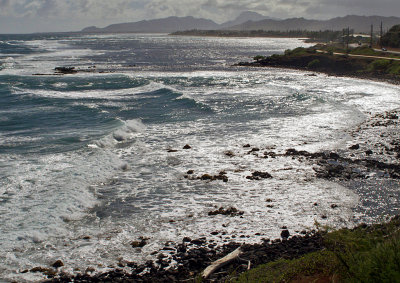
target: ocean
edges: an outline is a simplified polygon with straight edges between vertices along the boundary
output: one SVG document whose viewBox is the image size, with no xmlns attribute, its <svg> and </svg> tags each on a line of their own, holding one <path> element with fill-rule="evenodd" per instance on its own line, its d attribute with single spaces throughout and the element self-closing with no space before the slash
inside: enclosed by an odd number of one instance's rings
<svg viewBox="0 0 400 283">
<path fill-rule="evenodd" d="M 145 35 L 135 34 L 98 35 L 76 34 L 39 34 L 35 35 L 0 35 L 0 280 L 29 282 L 45 279 L 42 274 L 23 271 L 39 266 L 49 266 L 58 259 L 64 262 L 62 270 L 68 273 L 84 272 L 88 267 L 100 272 L 115 268 L 120 260 L 143 262 L 168 241 L 179 242 L 185 237 L 196 238 L 205 237 L 218 245 L 233 241 L 250 243 L 259 242 L 263 238 L 279 238 L 282 226 L 287 226 L 291 232 L 314 229 L 316 222 L 334 227 L 351 226 L 362 217 L 355 210 L 361 199 L 355 192 L 336 183 L 316 178 L 312 166 L 298 160 L 285 157 L 264 158 L 263 151 L 282 153 L 291 148 L 314 152 L 323 150 L 330 151 L 347 145 L 350 139 L 348 131 L 371 115 L 400 107 L 399 87 L 381 82 L 335 77 L 294 70 L 234 67 L 235 63 L 252 60 L 254 55 L 269 55 L 300 46 L 311 46 L 299 39 L 174 37 L 162 34 Z M 219 207 L 234 207 L 245 213 L 241 216 L 207 215 Z M 256 171 L 269 172 L 273 178 L 255 181 L 245 178 Z M 74 67 L 80 71 L 74 74 L 54 75 L 55 67 Z M 202 174 L 217 175 L 221 172 L 228 177 L 228 181 L 201 180 Z M 130 243 L 145 237 L 148 244 L 141 249 L 133 248 Z M 331 210 L 333 203 L 340 203 L 340 209 Z"/>
</svg>

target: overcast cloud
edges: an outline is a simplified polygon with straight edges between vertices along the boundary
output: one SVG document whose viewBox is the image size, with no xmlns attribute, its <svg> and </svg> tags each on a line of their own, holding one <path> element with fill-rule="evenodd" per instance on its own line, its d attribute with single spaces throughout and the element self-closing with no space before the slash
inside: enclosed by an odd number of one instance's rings
<svg viewBox="0 0 400 283">
<path fill-rule="evenodd" d="M 193 16 L 211 19 L 219 23 L 232 19 L 237 16 L 240 12 L 248 10 L 258 12 L 267 16 L 282 18 L 301 17 L 312 19 L 326 19 L 338 16 L 343 16 L 351 14 L 362 15 L 396 16 L 400 14 L 400 0 L 394 0 L 255 0 L 117 0 L 0 0 L 0 33 L 22 33 L 56 31 L 67 31 L 80 30 L 85 27 L 93 25 L 101 27 L 114 23 L 128 22 L 172 16 Z"/>
</svg>

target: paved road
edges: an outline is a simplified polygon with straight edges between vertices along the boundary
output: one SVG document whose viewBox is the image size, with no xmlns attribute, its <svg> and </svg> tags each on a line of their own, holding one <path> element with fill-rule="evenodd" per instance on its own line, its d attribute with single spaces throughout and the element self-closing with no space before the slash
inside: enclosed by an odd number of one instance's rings
<svg viewBox="0 0 400 283">
<path fill-rule="evenodd" d="M 390 51 L 392 50 L 383 51 L 380 49 L 372 49 L 375 51 L 388 53 L 393 54 L 400 55 L 400 52 L 398 51 Z"/>
<path fill-rule="evenodd" d="M 349 54 L 343 53 L 339 53 L 335 52 L 332 54 L 337 55 L 346 55 L 350 57 L 366 58 L 379 59 L 392 60 L 396 61 L 400 61 L 400 58 L 390 58 L 381 56 L 377 56 L 361 55 Z M 321 50 L 317 50 L 317 52 L 322 53 L 328 53 L 328 52 Z M 399 53 L 400 55 L 400 52 Z"/>
</svg>

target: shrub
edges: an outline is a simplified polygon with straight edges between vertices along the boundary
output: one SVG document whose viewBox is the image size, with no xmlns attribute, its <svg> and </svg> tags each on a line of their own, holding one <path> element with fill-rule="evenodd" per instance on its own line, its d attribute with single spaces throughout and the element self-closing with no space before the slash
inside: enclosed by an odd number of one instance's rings
<svg viewBox="0 0 400 283">
<path fill-rule="evenodd" d="M 366 47 L 358 47 L 354 49 L 349 53 L 357 55 L 366 55 L 371 56 L 378 55 L 376 51 L 375 52 L 372 48 Z"/>
<path fill-rule="evenodd" d="M 314 47 L 310 47 L 306 50 L 307 53 L 314 54 L 318 52 L 315 50 L 318 50 Z"/>
<path fill-rule="evenodd" d="M 382 37 L 381 42 L 384 46 L 393 47 L 398 48 L 396 47 L 400 47 L 400 25 L 395 25 Z"/>
<path fill-rule="evenodd" d="M 299 56 L 307 54 L 307 49 L 302 47 L 297 47 L 299 48 L 296 48 L 292 50 L 285 50 L 285 55 L 290 56 Z"/>
<path fill-rule="evenodd" d="M 387 69 L 387 72 L 391 74 L 398 75 L 400 75 L 400 62 L 398 61 L 394 61 L 394 63 L 393 61 Z"/>
<path fill-rule="evenodd" d="M 371 63 L 370 64 L 368 67 L 368 71 L 386 71 L 386 70 L 390 64 L 390 61 L 388 60 L 382 59 L 378 59 L 380 60 L 376 60 Z"/>
<path fill-rule="evenodd" d="M 320 61 L 319 59 L 315 59 L 311 61 L 310 61 L 307 66 L 308 68 L 313 69 L 319 66 L 320 65 Z"/>
<path fill-rule="evenodd" d="M 265 59 L 267 57 L 260 55 L 256 55 L 258 56 L 253 57 L 253 61 L 254 60 L 258 62 Z"/>
</svg>

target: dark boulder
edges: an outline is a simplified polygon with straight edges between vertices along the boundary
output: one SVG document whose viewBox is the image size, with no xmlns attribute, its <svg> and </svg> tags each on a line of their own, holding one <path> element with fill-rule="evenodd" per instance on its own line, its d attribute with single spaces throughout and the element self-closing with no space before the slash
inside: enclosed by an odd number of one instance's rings
<svg viewBox="0 0 400 283">
<path fill-rule="evenodd" d="M 360 148 L 360 145 L 358 144 L 357 144 L 350 146 L 349 149 L 354 150 L 356 150 Z"/>
<path fill-rule="evenodd" d="M 256 180 L 267 179 L 272 178 L 272 174 L 271 176 L 268 172 L 254 171 L 256 172 L 253 172 L 251 176 L 247 176 L 246 179 L 252 180 Z"/>
<path fill-rule="evenodd" d="M 64 263 L 60 260 L 55 261 L 52 265 L 52 267 L 57 268 L 64 266 Z"/>
</svg>

